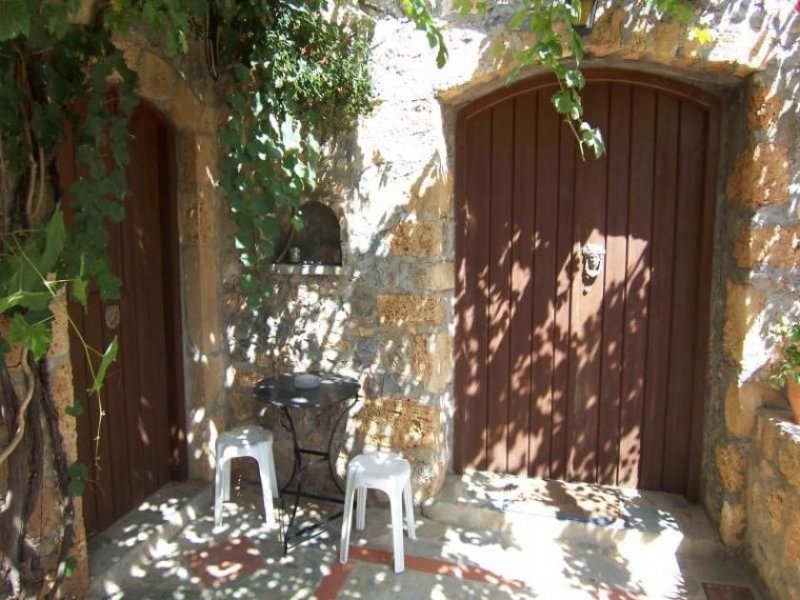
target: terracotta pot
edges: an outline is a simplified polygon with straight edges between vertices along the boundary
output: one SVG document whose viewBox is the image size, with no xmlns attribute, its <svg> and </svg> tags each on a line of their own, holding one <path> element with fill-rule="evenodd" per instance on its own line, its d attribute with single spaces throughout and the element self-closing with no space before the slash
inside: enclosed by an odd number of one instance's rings
<svg viewBox="0 0 800 600">
<path fill-rule="evenodd" d="M 795 421 L 800 424 L 800 384 L 796 383 L 795 379 L 790 375 L 787 379 L 787 387 L 789 402 Z"/>
</svg>

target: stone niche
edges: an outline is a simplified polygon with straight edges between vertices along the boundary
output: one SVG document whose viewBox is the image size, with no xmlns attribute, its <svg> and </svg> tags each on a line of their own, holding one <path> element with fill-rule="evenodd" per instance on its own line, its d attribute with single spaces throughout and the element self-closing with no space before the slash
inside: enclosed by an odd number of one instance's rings
<svg viewBox="0 0 800 600">
<path fill-rule="evenodd" d="M 303 224 L 301 228 L 294 227 L 288 214 L 282 221 L 279 234 L 275 240 L 275 252 L 274 263 L 279 264 L 301 264 L 342 266 L 341 231 L 339 220 L 331 208 L 318 201 L 310 201 L 303 204 L 297 212 Z"/>
</svg>

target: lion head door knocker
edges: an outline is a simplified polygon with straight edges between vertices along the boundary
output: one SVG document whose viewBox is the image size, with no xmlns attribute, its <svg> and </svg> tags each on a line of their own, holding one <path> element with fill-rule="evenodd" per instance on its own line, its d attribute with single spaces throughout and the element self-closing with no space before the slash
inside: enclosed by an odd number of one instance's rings
<svg viewBox="0 0 800 600">
<path fill-rule="evenodd" d="M 583 246 L 582 251 L 583 264 L 582 277 L 584 284 L 588 285 L 594 282 L 600 273 L 602 269 L 604 258 L 606 252 L 604 246 L 599 244 L 588 243 Z"/>
</svg>

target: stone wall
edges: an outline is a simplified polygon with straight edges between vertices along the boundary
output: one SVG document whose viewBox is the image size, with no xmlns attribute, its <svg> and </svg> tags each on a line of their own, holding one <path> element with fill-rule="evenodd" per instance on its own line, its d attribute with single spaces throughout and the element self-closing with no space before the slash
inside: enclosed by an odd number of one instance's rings
<svg viewBox="0 0 800 600">
<path fill-rule="evenodd" d="M 778 600 L 796 600 L 800 598 L 800 425 L 789 422 L 789 415 L 786 411 L 762 410 L 757 415 L 755 433 L 747 461 L 746 475 L 747 481 L 746 503 L 745 507 L 748 524 L 746 538 L 746 550 L 762 577 Z"/>
<path fill-rule="evenodd" d="M 258 409 L 250 399 L 249 385 L 265 374 L 309 368 L 340 371 L 361 377 L 372 396 L 402 397 L 440 410 L 444 442 L 435 461 L 451 465 L 453 399 L 453 185 L 455 118 L 459 107 L 503 85 L 512 65 L 495 47 L 517 48 L 527 40 L 505 30 L 512 8 L 493 4 L 486 16 L 462 19 L 442 7 L 441 15 L 451 59 L 440 71 L 423 34 L 393 12 L 395 4 L 387 1 L 374 29 L 373 72 L 377 102 L 372 113 L 360 121 L 355 139 L 331 144 L 326 182 L 316 198 L 333 206 L 340 217 L 344 238 L 342 271 L 330 276 L 276 275 L 276 292 L 258 316 L 240 311 L 236 301 L 235 265 L 226 261 L 226 319 L 231 360 L 229 399 L 237 420 L 248 420 Z M 624 2 L 602 1 L 597 22 L 587 37 L 589 53 L 583 67 L 601 66 L 653 72 L 685 81 L 721 96 L 725 107 L 719 169 L 703 473 L 703 501 L 731 545 L 741 544 L 745 520 L 721 517 L 744 514 L 744 465 L 757 407 L 785 401 L 765 385 L 765 368 L 770 358 L 769 326 L 781 312 L 798 312 L 796 246 L 800 233 L 798 222 L 798 105 L 793 91 L 798 86 L 798 15 L 791 3 L 774 0 L 752 3 L 734 1 L 697 3 L 701 21 L 714 29 L 715 40 L 702 46 L 686 25 L 649 19 Z"/>
</svg>

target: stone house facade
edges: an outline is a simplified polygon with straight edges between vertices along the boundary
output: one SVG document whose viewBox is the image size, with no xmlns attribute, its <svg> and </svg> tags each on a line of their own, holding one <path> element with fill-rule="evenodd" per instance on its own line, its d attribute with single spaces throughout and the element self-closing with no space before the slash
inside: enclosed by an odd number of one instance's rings
<svg viewBox="0 0 800 600">
<path fill-rule="evenodd" d="M 435 494 L 453 463 L 455 397 L 456 276 L 455 157 L 458 110 L 504 86 L 512 65 L 492 50 L 498 43 L 513 48 L 525 41 L 505 30 L 511 11 L 495 6 L 485 16 L 462 19 L 444 7 L 439 12 L 451 58 L 440 70 L 424 36 L 387 5 L 386 14 L 376 19 L 373 43 L 374 109 L 351 134 L 330 142 L 320 187 L 310 199 L 326 204 L 340 220 L 342 265 L 305 272 L 300 267 L 275 269 L 273 292 L 258 315 L 243 308 L 226 204 L 217 185 L 216 127 L 224 116 L 220 94 L 206 73 L 201 50 L 172 60 L 140 36 L 119 42 L 130 65 L 140 75 L 140 95 L 172 124 L 175 140 L 185 399 L 185 424 L 189 477 L 211 480 L 214 441 L 220 430 L 253 420 L 275 425 L 278 416 L 253 402 L 252 385 L 266 375 L 306 369 L 341 372 L 361 380 L 363 403 L 340 434 L 344 442 L 342 459 L 364 446 L 388 446 L 404 452 L 413 462 L 418 500 Z M 676 80 L 720 97 L 722 124 L 716 187 L 712 276 L 701 473 L 701 500 L 727 546 L 749 556 L 776 597 L 800 599 L 800 427 L 789 422 L 783 397 L 765 383 L 773 349 L 768 330 L 781 315 L 799 313 L 797 251 L 800 238 L 800 156 L 797 90 L 800 83 L 800 13 L 786 0 L 697 2 L 703 21 L 715 31 L 714 41 L 701 45 L 683 24 L 655 22 L 619 0 L 601 3 L 596 23 L 586 35 L 588 51 L 583 67 L 648 73 Z M 71 390 L 54 374 L 54 394 L 62 410 L 71 403 Z M 278 471 L 288 452 L 287 439 L 276 426 Z M 65 416 L 64 434 L 71 460 L 75 460 L 75 433 Z M 65 364 L 66 349 L 54 343 L 55 366 Z M 77 556 L 85 578 L 85 551 Z M 311 435 L 323 428 L 310 422 Z M 535 69 L 521 77 L 537 77 Z"/>
</svg>

